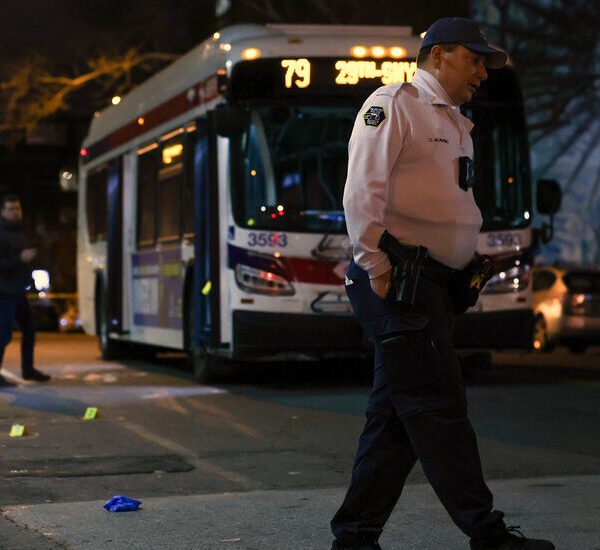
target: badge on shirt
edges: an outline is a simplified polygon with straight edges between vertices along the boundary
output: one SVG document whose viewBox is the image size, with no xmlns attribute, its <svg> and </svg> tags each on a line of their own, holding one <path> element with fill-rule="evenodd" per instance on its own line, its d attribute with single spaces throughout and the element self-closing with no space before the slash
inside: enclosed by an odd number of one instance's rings
<svg viewBox="0 0 600 550">
<path fill-rule="evenodd" d="M 363 117 L 366 125 L 369 126 L 377 127 L 385 120 L 385 116 L 384 109 L 378 106 L 372 106 L 364 113 Z"/>
</svg>

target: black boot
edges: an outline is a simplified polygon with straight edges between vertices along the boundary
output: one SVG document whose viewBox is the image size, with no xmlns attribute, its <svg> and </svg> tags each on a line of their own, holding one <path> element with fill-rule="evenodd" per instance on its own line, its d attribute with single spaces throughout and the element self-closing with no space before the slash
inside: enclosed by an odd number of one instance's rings
<svg viewBox="0 0 600 550">
<path fill-rule="evenodd" d="M 332 550 L 383 550 L 377 542 L 373 543 L 365 542 L 357 543 L 357 545 L 349 546 L 344 546 L 336 540 L 332 543 Z"/>
<path fill-rule="evenodd" d="M 555 546 L 552 542 L 540 539 L 533 539 L 527 538 L 518 530 L 520 526 L 511 526 L 499 529 L 487 535 L 470 540 L 470 546 L 471 550 L 554 550 Z"/>
<path fill-rule="evenodd" d="M 50 376 L 34 368 L 23 373 L 21 377 L 25 380 L 30 380 L 40 382 L 48 382 L 51 378 Z"/>
</svg>

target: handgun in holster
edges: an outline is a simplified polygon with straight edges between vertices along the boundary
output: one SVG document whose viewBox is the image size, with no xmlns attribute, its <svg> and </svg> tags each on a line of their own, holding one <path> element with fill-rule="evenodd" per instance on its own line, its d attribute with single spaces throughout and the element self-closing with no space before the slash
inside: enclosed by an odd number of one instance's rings
<svg viewBox="0 0 600 550">
<path fill-rule="evenodd" d="M 459 272 L 457 278 L 453 283 L 453 292 L 456 313 L 461 314 L 465 312 L 468 308 L 475 305 L 481 292 L 489 280 L 495 275 L 496 271 L 494 263 L 490 257 L 486 255 L 475 254 L 474 257 L 465 269 Z"/>
<path fill-rule="evenodd" d="M 428 253 L 428 248 L 421 246 L 410 246 L 402 245 L 398 240 L 385 230 L 378 244 L 379 248 L 388 255 L 392 268 L 392 285 L 394 292 L 394 297 L 397 302 L 401 302 L 405 304 L 414 305 L 419 281 Z"/>
</svg>

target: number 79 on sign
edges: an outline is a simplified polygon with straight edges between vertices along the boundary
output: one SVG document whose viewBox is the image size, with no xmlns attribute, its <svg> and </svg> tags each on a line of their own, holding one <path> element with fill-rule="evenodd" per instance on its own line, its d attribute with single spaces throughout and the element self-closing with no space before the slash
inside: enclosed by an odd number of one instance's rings
<svg viewBox="0 0 600 550">
<path fill-rule="evenodd" d="M 311 81 L 311 66 L 309 61 L 304 58 L 299 59 L 286 59 L 281 61 L 281 66 L 286 69 L 285 80 L 285 87 L 291 89 L 294 85 L 299 88 L 305 88 L 309 86 Z M 298 77 L 295 81 L 294 77 Z"/>
</svg>

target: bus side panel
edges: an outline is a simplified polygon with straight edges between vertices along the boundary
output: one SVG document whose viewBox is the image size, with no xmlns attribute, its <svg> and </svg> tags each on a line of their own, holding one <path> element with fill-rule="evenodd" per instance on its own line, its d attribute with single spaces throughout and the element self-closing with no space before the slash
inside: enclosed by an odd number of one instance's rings
<svg viewBox="0 0 600 550">
<path fill-rule="evenodd" d="M 132 254 L 133 312 L 133 324 L 137 327 L 143 327 L 144 330 L 153 328 L 170 329 L 180 332 L 182 328 L 182 308 L 183 276 L 181 249 L 179 247 L 158 251 L 153 249 L 140 251 Z M 144 341 L 170 347 L 182 347 L 182 339 L 180 334 L 177 341 L 173 341 L 170 335 L 166 340 L 144 337 Z"/>
<path fill-rule="evenodd" d="M 109 332 L 122 333 L 123 305 L 123 241 L 122 237 L 123 217 L 123 188 L 122 157 L 118 157 L 109 163 L 109 168 L 107 192 L 108 221 L 107 228 L 107 277 L 106 286 L 108 294 L 108 311 L 110 327 Z"/>
<path fill-rule="evenodd" d="M 194 264 L 193 299 L 196 303 L 193 309 L 194 318 L 193 345 L 198 348 L 208 347 L 213 348 L 218 347 L 220 342 L 219 319 L 219 260 L 218 199 L 217 172 L 214 132 L 210 131 L 213 124 L 212 115 L 204 119 L 198 120 L 197 135 L 194 154 L 194 228 L 195 233 L 194 248 Z"/>
</svg>

